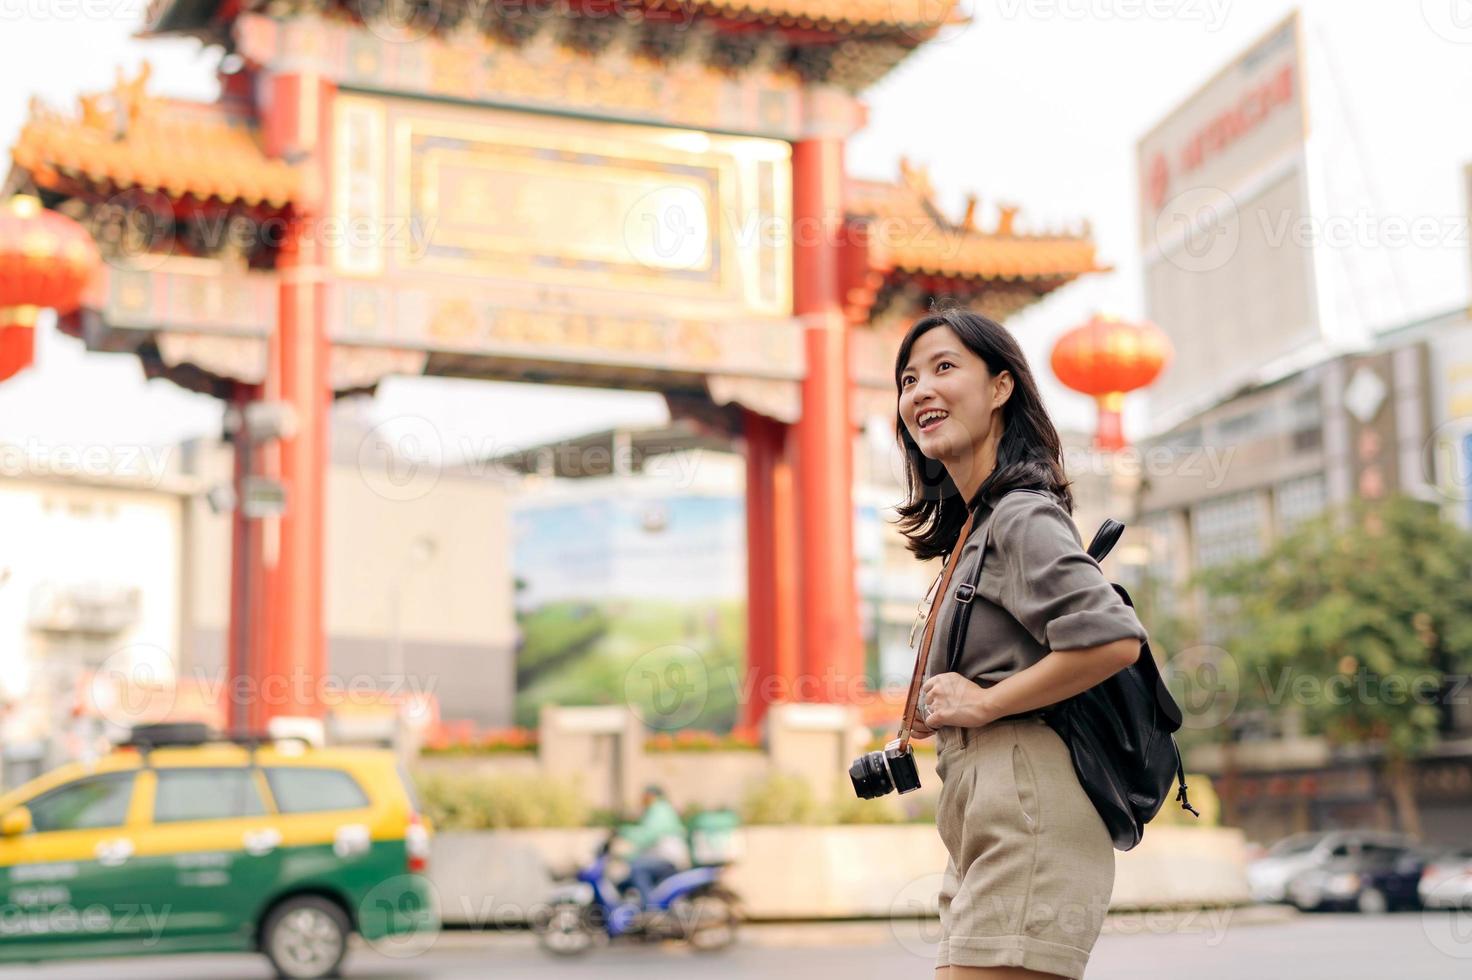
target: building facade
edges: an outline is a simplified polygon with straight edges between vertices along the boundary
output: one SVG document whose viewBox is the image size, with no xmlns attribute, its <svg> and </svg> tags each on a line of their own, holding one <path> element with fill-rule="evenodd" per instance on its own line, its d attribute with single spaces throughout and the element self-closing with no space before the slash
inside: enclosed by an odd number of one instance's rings
<svg viewBox="0 0 1472 980">
<path fill-rule="evenodd" d="M 1260 555 L 1303 522 L 1354 500 L 1374 500 L 1400 494 L 1439 504 L 1446 518 L 1468 526 L 1465 461 L 1467 346 L 1472 340 L 1472 324 L 1462 309 L 1386 332 L 1371 349 L 1332 358 L 1262 386 L 1249 388 L 1141 443 L 1146 467 L 1138 492 L 1138 519 L 1148 546 L 1144 576 L 1157 586 L 1163 610 L 1198 624 L 1201 648 L 1156 651 L 1167 662 L 1222 645 L 1231 629 L 1230 614 L 1188 584 L 1196 573 Z M 1188 767 L 1229 781 L 1219 786 L 1226 814 L 1259 840 L 1321 827 L 1392 824 L 1390 797 L 1377 772 L 1378 746 L 1336 746 L 1301 731 L 1301 721 L 1289 711 L 1270 717 L 1240 711 L 1218 730 L 1189 733 Z M 1472 800 L 1472 710 L 1453 703 L 1440 746 L 1418 769 L 1427 837 L 1453 840 Z"/>
<path fill-rule="evenodd" d="M 26 460 L 16 447 L 0 447 L 0 526 L 6 527 L 6 546 L 0 566 L 0 782 L 14 786 L 66 759 L 86 755 L 103 726 L 98 713 L 111 705 L 96 676 L 120 671 L 145 675 L 163 684 L 173 682 L 190 582 L 184 569 L 189 503 L 196 489 L 191 480 L 142 469 L 121 475 L 117 458 L 105 463 L 111 474 L 69 464 L 62 458 Z"/>
<path fill-rule="evenodd" d="M 230 483 L 231 448 L 203 440 L 154 452 L 146 448 L 78 456 L 0 445 L 0 522 L 8 531 L 0 578 L 0 780 L 12 786 L 71 758 L 87 758 L 135 724 L 166 719 L 196 719 L 225 727 L 232 698 L 277 695 L 236 686 L 227 665 L 231 508 L 219 492 Z M 380 431 L 350 409 L 337 411 L 336 447 L 328 474 L 326 670 L 314 682 L 331 735 L 380 741 L 396 737 L 398 725 L 429 726 L 439 717 L 467 719 L 490 728 L 510 724 L 515 685 L 516 626 L 513 609 L 509 481 L 496 474 L 440 470 L 405 479 L 413 462 L 385 460 Z"/>
<path fill-rule="evenodd" d="M 1147 315 L 1169 336 L 1176 356 L 1151 389 L 1151 412 L 1160 424 L 1174 426 L 1243 388 L 1267 384 L 1336 355 L 1365 348 L 1380 330 L 1430 312 L 1414 304 L 1398 273 L 1398 257 L 1389 237 L 1358 234 L 1356 223 L 1380 210 L 1362 174 L 1356 116 L 1344 102 L 1335 61 L 1335 26 L 1322 11 L 1331 5 L 1306 4 L 1264 33 L 1237 56 L 1202 79 L 1138 142 L 1139 224 Z"/>
</svg>

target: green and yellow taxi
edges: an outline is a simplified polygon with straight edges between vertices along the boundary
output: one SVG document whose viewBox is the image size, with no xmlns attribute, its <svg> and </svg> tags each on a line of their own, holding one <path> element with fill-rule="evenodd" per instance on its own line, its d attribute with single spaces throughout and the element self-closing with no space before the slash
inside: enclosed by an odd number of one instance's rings
<svg viewBox="0 0 1472 980">
<path fill-rule="evenodd" d="M 141 954 L 260 951 L 284 978 L 317 978 L 338 973 L 354 931 L 370 943 L 411 944 L 438 930 L 438 914 L 426 876 L 430 832 L 391 751 L 365 748 L 313 748 L 297 742 L 217 739 L 201 727 L 136 730 L 131 740 L 92 764 L 71 763 L 0 797 L 0 962 Z"/>
</svg>

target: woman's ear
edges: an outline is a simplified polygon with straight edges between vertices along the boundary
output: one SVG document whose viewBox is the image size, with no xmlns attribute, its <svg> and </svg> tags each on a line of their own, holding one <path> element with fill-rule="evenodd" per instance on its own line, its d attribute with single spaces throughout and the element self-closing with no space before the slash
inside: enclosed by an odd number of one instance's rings
<svg viewBox="0 0 1472 980">
<path fill-rule="evenodd" d="M 995 376 L 993 380 L 993 410 L 998 409 L 1004 406 L 1009 399 L 1013 389 L 1014 381 L 1010 371 L 1004 370 Z"/>
</svg>

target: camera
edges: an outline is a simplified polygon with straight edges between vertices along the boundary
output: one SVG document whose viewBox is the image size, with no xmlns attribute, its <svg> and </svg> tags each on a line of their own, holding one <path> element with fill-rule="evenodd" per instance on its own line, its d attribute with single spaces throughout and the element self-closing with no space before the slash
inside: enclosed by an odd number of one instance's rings
<svg viewBox="0 0 1472 980">
<path fill-rule="evenodd" d="M 856 795 L 862 799 L 874 799 L 894 791 L 903 794 L 919 789 L 921 785 L 912 748 L 907 746 L 901 752 L 899 738 L 887 743 L 883 750 L 866 753 L 851 764 L 849 773 Z"/>
</svg>

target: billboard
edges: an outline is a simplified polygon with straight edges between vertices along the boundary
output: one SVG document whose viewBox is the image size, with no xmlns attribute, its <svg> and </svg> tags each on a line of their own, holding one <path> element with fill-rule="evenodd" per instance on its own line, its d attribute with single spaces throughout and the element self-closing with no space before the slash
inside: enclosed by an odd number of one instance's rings
<svg viewBox="0 0 1472 980">
<path fill-rule="evenodd" d="M 679 493 L 641 485 L 637 480 L 592 481 L 572 494 L 529 496 L 515 508 L 513 559 L 519 641 L 516 663 L 515 723 L 535 728 L 542 705 L 629 704 L 648 728 L 663 730 L 692 727 L 724 731 L 736 723 L 745 702 L 754 696 L 747 671 L 745 499 L 738 495 Z M 884 606 L 894 586 L 884 569 L 885 536 L 892 533 L 879 506 L 857 502 L 854 513 L 858 584 L 868 665 L 883 677 L 908 679 L 913 656 L 906 643 L 916 596 L 906 592 L 896 619 Z M 659 688 L 645 680 L 652 676 L 668 679 L 668 689 L 687 685 L 691 697 L 677 709 L 663 710 L 655 701 Z"/>
<path fill-rule="evenodd" d="M 1138 142 L 1139 212 L 1148 314 L 1171 339 L 1177 355 L 1151 391 L 1152 414 L 1169 421 L 1206 406 L 1243 384 L 1258 380 L 1266 367 L 1314 346 L 1323 334 L 1317 310 L 1312 235 L 1308 233 L 1310 183 L 1306 163 L 1307 123 L 1300 21 L 1296 13 L 1274 27 L 1184 101 Z"/>
</svg>

